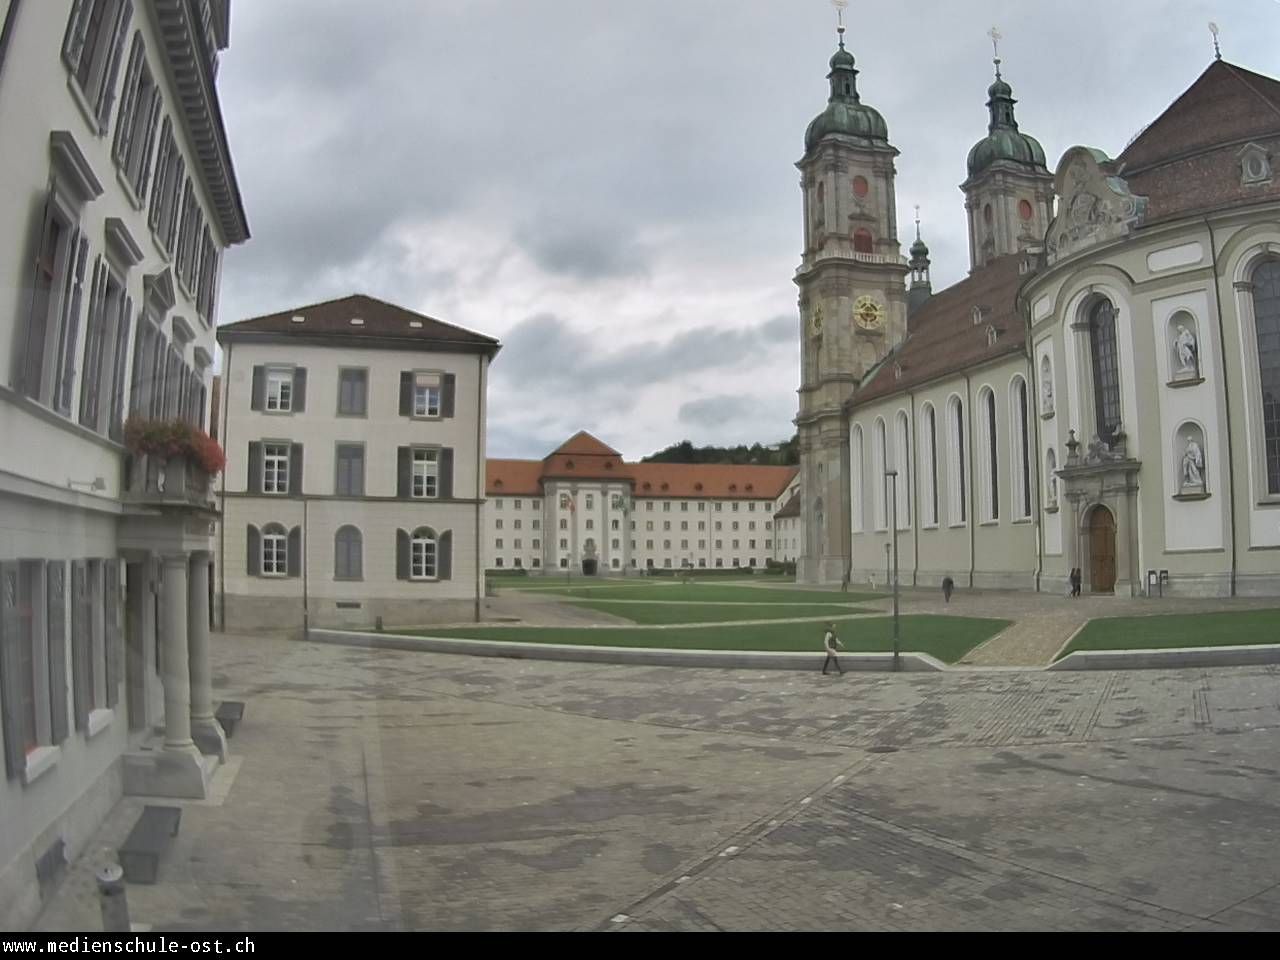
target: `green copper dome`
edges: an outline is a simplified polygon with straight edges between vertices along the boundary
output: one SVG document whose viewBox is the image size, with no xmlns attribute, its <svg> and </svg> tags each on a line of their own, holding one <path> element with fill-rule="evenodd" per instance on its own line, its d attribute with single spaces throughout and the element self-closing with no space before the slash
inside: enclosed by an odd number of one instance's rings
<svg viewBox="0 0 1280 960">
<path fill-rule="evenodd" d="M 970 178 L 979 175 L 994 163 L 1005 161 L 1045 168 L 1046 162 L 1043 148 L 1034 138 L 1019 131 L 1014 115 L 1015 100 L 1012 95 L 1012 87 L 997 74 L 996 79 L 988 89 L 989 99 L 987 103 L 990 114 L 989 132 L 987 137 L 975 144 L 968 155 L 968 170 Z"/>
<path fill-rule="evenodd" d="M 910 248 L 910 253 L 912 261 L 927 259 L 929 255 L 929 249 L 923 240 L 918 235 L 916 239 L 912 244 Z"/>
<path fill-rule="evenodd" d="M 830 94 L 827 108 L 809 124 L 805 136 L 805 151 L 812 150 L 825 136 L 833 134 L 888 143 L 887 123 L 879 112 L 861 102 L 856 86 L 855 57 L 845 49 L 841 38 L 840 47 L 830 60 Z"/>
</svg>

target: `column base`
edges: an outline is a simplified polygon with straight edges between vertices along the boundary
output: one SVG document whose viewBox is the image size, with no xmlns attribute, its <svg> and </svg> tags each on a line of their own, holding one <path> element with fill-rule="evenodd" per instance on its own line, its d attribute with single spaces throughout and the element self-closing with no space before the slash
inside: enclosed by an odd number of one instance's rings
<svg viewBox="0 0 1280 960">
<path fill-rule="evenodd" d="M 129 796 L 160 797 L 183 799 L 206 799 L 208 794 L 208 785 L 219 762 L 218 756 L 204 756 L 194 744 L 188 748 L 166 748 L 157 742 L 156 748 L 127 753 L 122 757 L 124 793 Z"/>
<path fill-rule="evenodd" d="M 191 717 L 191 734 L 194 742 L 199 750 L 203 755 L 216 757 L 220 763 L 225 763 L 227 759 L 227 747 L 225 735 L 221 724 L 214 718 L 203 718 Z"/>
</svg>

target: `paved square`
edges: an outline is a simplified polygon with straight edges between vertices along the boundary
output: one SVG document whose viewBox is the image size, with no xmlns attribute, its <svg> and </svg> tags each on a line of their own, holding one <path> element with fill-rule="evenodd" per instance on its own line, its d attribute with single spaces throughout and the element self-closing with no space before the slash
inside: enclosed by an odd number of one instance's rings
<svg viewBox="0 0 1280 960">
<path fill-rule="evenodd" d="M 1274 667 L 1123 673 L 958 672 L 941 675 L 821 675 L 781 672 L 688 670 L 485 659 L 292 643 L 268 638 L 217 637 L 214 650 L 219 691 L 249 704 L 213 800 L 189 805 L 157 886 L 128 888 L 134 920 L 162 930 L 363 929 L 559 930 L 814 929 L 984 929 L 1280 929 L 1280 672 Z M 98 929 L 91 871 L 125 836 L 142 803 L 128 798 L 117 809 L 40 922 L 40 929 Z"/>
</svg>

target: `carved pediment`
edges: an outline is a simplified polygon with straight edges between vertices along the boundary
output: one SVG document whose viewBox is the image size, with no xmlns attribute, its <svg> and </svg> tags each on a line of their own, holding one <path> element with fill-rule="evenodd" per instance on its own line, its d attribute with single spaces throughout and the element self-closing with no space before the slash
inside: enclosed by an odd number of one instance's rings
<svg viewBox="0 0 1280 960">
<path fill-rule="evenodd" d="M 1073 147 L 1064 154 L 1055 176 L 1055 189 L 1059 199 L 1058 211 L 1049 228 L 1047 242 L 1049 257 L 1051 262 L 1089 246 L 1126 236 L 1146 216 L 1147 198 L 1133 194 L 1124 180 L 1112 172 L 1110 160 L 1100 151 L 1084 147 Z"/>
</svg>

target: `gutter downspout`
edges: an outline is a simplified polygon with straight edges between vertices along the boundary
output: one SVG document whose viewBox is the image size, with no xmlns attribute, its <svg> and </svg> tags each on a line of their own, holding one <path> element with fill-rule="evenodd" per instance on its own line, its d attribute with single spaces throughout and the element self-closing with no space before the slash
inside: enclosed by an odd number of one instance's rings
<svg viewBox="0 0 1280 960">
<path fill-rule="evenodd" d="M 841 419 L 842 497 L 845 510 L 843 518 L 841 538 L 841 548 L 843 556 L 843 572 L 842 589 L 847 590 L 851 580 L 852 562 L 852 511 L 851 454 L 849 416 L 848 406 L 841 404 Z"/>
<path fill-rule="evenodd" d="M 918 476 L 912 487 L 913 553 L 913 568 L 912 587 L 919 587 L 919 535 L 921 519 Z M 906 472 L 909 483 L 914 472 L 918 472 L 919 460 L 916 402 L 914 391 L 908 391 L 910 410 L 909 437 L 913 442 L 909 444 L 911 460 L 910 469 Z"/>
<path fill-rule="evenodd" d="M 15 30 L 18 10 L 21 5 L 21 0 L 12 0 L 2 28 L 0 28 L 0 73 L 2 73 L 10 41 Z"/>
<path fill-rule="evenodd" d="M 965 442 L 961 449 L 961 455 L 965 457 L 968 476 L 967 491 L 966 519 L 970 534 L 969 588 L 973 589 L 976 563 L 976 523 L 973 506 L 974 499 L 972 442 L 973 434 L 972 425 L 971 378 L 967 371 L 964 375 L 966 386 L 966 401 L 965 415 L 967 420 Z M 969 447 L 967 454 L 964 447 Z"/>
<path fill-rule="evenodd" d="M 1035 480 L 1035 493 L 1033 501 L 1037 556 L 1035 574 L 1035 592 L 1041 592 L 1044 564 L 1043 516 L 1042 488 L 1046 478 L 1041 475 L 1042 466 L 1041 457 L 1042 444 L 1040 406 L 1038 399 L 1041 395 L 1041 386 L 1038 382 L 1033 340 L 1032 321 L 1029 304 L 1023 299 L 1025 326 L 1026 354 L 1028 366 L 1027 382 L 1031 385 L 1028 403 L 1032 409 L 1024 414 L 1033 420 L 1035 442 L 1034 449 L 1028 451 L 1028 460 L 1034 453 L 1034 464 L 1029 464 L 1029 476 Z"/>
<path fill-rule="evenodd" d="M 1236 489 L 1230 392 L 1227 368 L 1225 344 L 1225 325 L 1222 303 L 1215 232 L 1207 216 L 1203 220 L 1209 234 L 1218 325 L 1220 362 L 1222 377 L 1222 387 L 1226 421 L 1227 457 L 1231 546 L 1230 595 L 1233 599 L 1237 595 L 1238 558 Z"/>
<path fill-rule="evenodd" d="M 218 568 L 219 592 L 218 604 L 219 612 L 219 624 L 222 630 L 226 631 L 226 599 L 225 586 L 226 576 L 225 569 L 226 499 L 227 472 L 224 466 L 221 476 L 221 513 L 219 523 L 219 551 Z M 221 383 L 220 412 L 222 416 L 222 427 L 220 431 L 220 440 L 224 451 L 231 449 L 228 435 L 229 405 L 228 401 L 230 390 L 232 362 L 232 342 L 227 342 L 225 352 L 225 363 Z"/>
<path fill-rule="evenodd" d="M 484 468 L 484 445 L 483 440 L 485 377 L 487 364 L 485 354 L 477 354 L 477 423 L 476 466 L 475 529 L 475 586 L 473 616 L 476 623 L 481 622 L 481 600 L 484 578 L 481 557 L 482 534 L 481 527 L 481 513 L 486 491 L 486 484 Z"/>
</svg>

